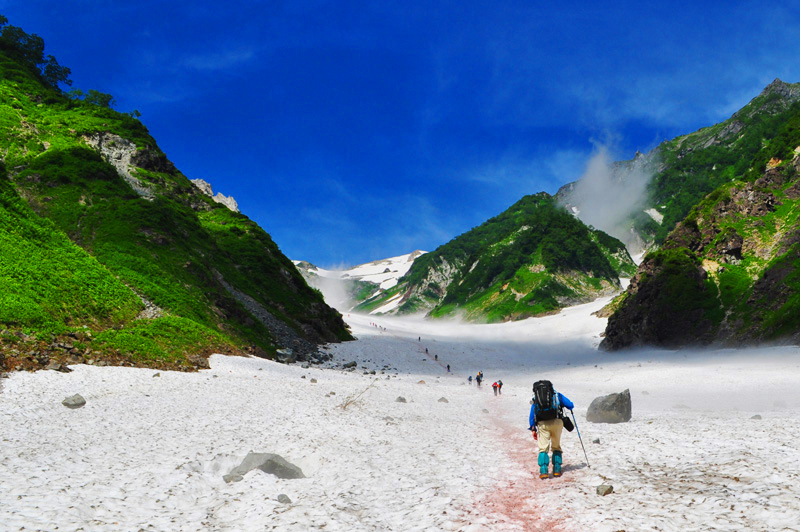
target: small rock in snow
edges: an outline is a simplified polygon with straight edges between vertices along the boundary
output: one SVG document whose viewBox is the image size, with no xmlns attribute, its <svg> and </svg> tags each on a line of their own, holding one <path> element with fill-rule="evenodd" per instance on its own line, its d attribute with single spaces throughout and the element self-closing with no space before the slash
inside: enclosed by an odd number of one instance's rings
<svg viewBox="0 0 800 532">
<path fill-rule="evenodd" d="M 310 378 L 310 383 L 316 383 L 318 382 L 317 379 L 313 378 L 311 380 Z"/>
<path fill-rule="evenodd" d="M 749 419 L 757 420 L 761 420 L 762 418 L 762 416 L 758 414 L 757 414 L 753 416 Z"/>
<path fill-rule="evenodd" d="M 285 494 L 281 494 L 277 496 L 277 501 L 283 504 L 291 504 L 292 502 L 290 498 Z"/>
<path fill-rule="evenodd" d="M 232 470 L 228 475 L 224 475 L 223 478 L 226 482 L 235 482 L 241 480 L 244 475 L 252 470 L 257 469 L 282 479 L 292 479 L 305 478 L 305 476 L 300 468 L 290 463 L 280 456 L 272 453 L 260 453 L 250 452 L 244 459 L 241 464 Z"/>
<path fill-rule="evenodd" d="M 423 385 L 427 383 L 423 380 L 421 380 L 416 383 L 418 384 L 423 384 Z"/>
<path fill-rule="evenodd" d="M 438 402 L 443 403 L 449 403 L 449 402 L 445 397 L 441 397 L 438 401 Z"/>
<path fill-rule="evenodd" d="M 600 444 L 600 438 L 596 438 L 591 441 L 595 444 Z"/>
<path fill-rule="evenodd" d="M 152 377 L 154 378 L 159 377 L 161 376 L 160 372 L 155 373 Z"/>
<path fill-rule="evenodd" d="M 395 401 L 395 402 L 402 403 L 407 403 L 407 402 L 405 398 L 401 396 L 398 396 Z"/>
<path fill-rule="evenodd" d="M 306 377 L 307 376 L 303 375 L 302 374 L 301 379 L 306 379 Z"/>
<path fill-rule="evenodd" d="M 75 394 L 75 395 L 65 398 L 62 402 L 63 405 L 71 409 L 75 409 L 83 407 L 86 403 L 86 401 L 80 394 Z"/>
<path fill-rule="evenodd" d="M 356 361 L 352 361 L 343 365 L 343 368 L 347 369 L 351 368 L 355 368 L 357 366 L 357 362 Z"/>
<path fill-rule="evenodd" d="M 488 409 L 482 409 L 482 412 L 487 414 L 489 413 Z"/>
<path fill-rule="evenodd" d="M 602 485 L 596 487 L 596 493 L 601 496 L 604 496 L 613 493 L 613 487 L 612 485 L 602 484 Z"/>
</svg>

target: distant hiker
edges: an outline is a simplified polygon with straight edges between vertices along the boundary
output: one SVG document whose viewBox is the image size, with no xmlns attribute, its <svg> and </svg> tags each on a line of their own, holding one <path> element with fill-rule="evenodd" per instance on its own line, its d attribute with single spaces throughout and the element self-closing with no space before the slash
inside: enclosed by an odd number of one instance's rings
<svg viewBox="0 0 800 532">
<path fill-rule="evenodd" d="M 492 385 L 493 391 L 495 396 L 499 395 L 498 394 L 498 382 L 495 381 Z"/>
<path fill-rule="evenodd" d="M 435 360 L 438 361 L 438 354 L 435 354 Z"/>
<path fill-rule="evenodd" d="M 502 394 L 502 388 L 503 384 L 502 380 L 498 380 L 497 382 L 498 386 L 498 393 L 501 394 Z"/>
<path fill-rule="evenodd" d="M 468 377 L 468 382 L 470 386 L 472 383 L 472 381 L 473 379 L 471 375 L 469 376 Z"/>
<path fill-rule="evenodd" d="M 418 337 L 418 341 L 421 341 L 421 337 Z"/>
<path fill-rule="evenodd" d="M 428 348 L 425 348 L 425 353 L 428 354 Z"/>
<path fill-rule="evenodd" d="M 451 370 L 449 363 L 447 366 L 447 372 L 449 373 Z"/>
<path fill-rule="evenodd" d="M 552 450 L 553 464 L 553 477 L 561 477 L 562 453 L 560 442 L 562 431 L 564 427 L 563 416 L 563 408 L 568 408 L 571 412 L 575 405 L 567 398 L 554 390 L 551 381 L 541 380 L 533 384 L 533 396 L 529 419 L 529 430 L 533 431 L 533 437 L 538 440 L 539 453 L 538 458 L 538 464 L 540 468 L 540 479 L 549 479 L 548 471 L 549 461 L 548 451 Z"/>
<path fill-rule="evenodd" d="M 476 377 L 477 386 L 479 386 L 481 385 L 482 377 L 482 372 L 479 371 Z"/>
</svg>

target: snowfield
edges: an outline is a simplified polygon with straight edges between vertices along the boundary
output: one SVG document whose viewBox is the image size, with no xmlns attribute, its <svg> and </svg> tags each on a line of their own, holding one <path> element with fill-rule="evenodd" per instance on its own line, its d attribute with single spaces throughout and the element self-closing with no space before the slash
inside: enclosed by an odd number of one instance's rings
<svg viewBox="0 0 800 532">
<path fill-rule="evenodd" d="M 14 373 L 2 381 L 0 400 L 0 530 L 169 531 L 221 530 L 230 531 L 438 531 L 552 531 L 800 531 L 800 349 L 789 347 L 698 352 L 642 351 L 611 355 L 595 351 L 606 321 L 590 315 L 608 300 L 601 300 L 548 317 L 494 326 L 346 314 L 358 341 L 329 346 L 336 367 L 305 369 L 254 358 L 213 356 L 210 370 L 190 374 L 117 367 L 72 366 L 73 372 Z M 575 413 L 591 467 L 587 464 L 576 432 L 563 434 L 565 477 L 541 481 L 537 476 L 536 448 L 527 427 L 531 384 L 545 377 L 576 404 Z M 251 451 L 276 453 L 303 469 L 307 479 L 283 480 L 259 471 L 249 472 L 241 482 L 225 483 L 222 478 Z M 587 423 L 585 410 L 596 396 L 631 389 L 634 419 L 617 425 Z M 88 401 L 84 407 L 69 411 L 60 401 L 78 392 Z M 483 388 L 467 385 L 466 378 L 482 370 L 487 378 Z M 614 485 L 613 493 L 602 498 L 594 491 L 602 482 Z M 495 398 L 489 385 L 498 378 L 504 381 L 503 394 Z M 355 372 L 338 369 L 350 360 L 359 363 Z M 290 503 L 276 500 L 283 493 Z"/>
</svg>

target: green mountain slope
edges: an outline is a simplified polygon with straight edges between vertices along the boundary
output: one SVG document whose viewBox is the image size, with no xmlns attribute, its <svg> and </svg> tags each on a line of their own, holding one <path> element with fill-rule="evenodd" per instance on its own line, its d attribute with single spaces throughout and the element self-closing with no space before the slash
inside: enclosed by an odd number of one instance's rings
<svg viewBox="0 0 800 532">
<path fill-rule="evenodd" d="M 400 297 L 397 313 L 427 312 L 432 318 L 458 314 L 472 320 L 490 322 L 524 318 L 554 311 L 568 305 L 584 302 L 619 289 L 619 275 L 632 275 L 636 269 L 622 243 L 604 233 L 589 228 L 557 205 L 552 197 L 545 193 L 525 197 L 501 214 L 433 251 L 418 258 L 397 286 L 383 294 L 360 305 L 356 310 L 372 311 Z"/>
<path fill-rule="evenodd" d="M 763 174 L 768 160 L 761 148 L 771 143 L 782 124 L 786 123 L 795 112 L 800 101 L 800 83 L 790 84 L 776 79 L 744 107 L 726 120 L 713 126 L 662 143 L 644 156 L 641 170 L 653 176 L 648 184 L 642 209 L 632 214 L 625 227 L 633 229 L 645 243 L 660 245 L 669 233 L 703 197 L 722 185 L 744 177 L 754 179 Z M 581 198 L 575 193 L 576 183 L 563 186 L 556 195 L 562 204 L 581 208 Z M 618 162 L 614 169 L 619 170 L 622 178 L 635 160 Z M 650 208 L 659 220 L 646 213 Z"/>
<path fill-rule="evenodd" d="M 774 341 L 798 343 L 800 337 L 800 195 L 800 106 L 793 104 L 781 115 L 783 121 L 774 124 L 769 137 L 753 155 L 747 150 L 742 152 L 740 179 L 721 186 L 695 206 L 667 237 L 662 247 L 645 258 L 628 290 L 617 303 L 618 308 L 610 318 L 602 348 L 613 349 L 645 344 L 672 347 L 713 343 L 734 344 Z"/>
<path fill-rule="evenodd" d="M 340 315 L 325 304 L 320 294 L 310 288 L 266 232 L 248 218 L 211 200 L 172 165 L 137 118 L 109 108 L 110 96 L 94 92 L 82 97 L 69 97 L 47 80 L 42 65 L 20 53 L 31 40 L 7 39 L 8 26 L 0 36 L 0 151 L 9 175 L 2 177 L 3 213 L 6 226 L 42 227 L 43 239 L 60 245 L 56 261 L 80 279 L 88 275 L 104 286 L 106 297 L 97 296 L 99 288 L 89 288 L 88 296 L 77 290 L 53 308 L 54 293 L 18 298 L 13 314 L 7 301 L 0 316 L 0 327 L 23 331 L 22 336 L 33 338 L 41 332 L 67 333 L 62 327 L 84 325 L 100 334 L 106 350 L 125 360 L 170 356 L 171 345 L 224 350 L 238 349 L 270 355 L 279 347 L 291 348 L 297 353 L 313 353 L 319 343 L 351 339 Z M 19 294 L 30 294 L 43 285 L 58 284 L 59 270 L 43 259 L 34 261 L 37 275 L 16 275 Z M 9 261 L 14 249 L 39 246 L 30 236 L 17 235 L 22 241 L 5 240 L 0 260 Z M 145 300 L 149 317 L 135 321 Z M 67 237 L 85 251 L 82 255 L 68 245 Z M 94 297 L 94 306 L 85 304 L 86 297 Z M 215 339 L 211 343 L 200 341 L 200 337 Z M 60 262 L 61 255 L 74 258 Z"/>
</svg>

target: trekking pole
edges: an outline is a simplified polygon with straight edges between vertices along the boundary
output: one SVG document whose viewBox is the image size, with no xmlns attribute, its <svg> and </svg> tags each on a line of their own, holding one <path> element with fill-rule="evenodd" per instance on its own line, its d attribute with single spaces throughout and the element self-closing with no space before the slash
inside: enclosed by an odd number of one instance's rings
<svg viewBox="0 0 800 532">
<path fill-rule="evenodd" d="M 588 459 L 582 439 L 580 433 L 577 422 L 574 415 L 574 412 L 571 411 L 571 412 L 576 429 L 586 460 L 587 465 L 590 469 L 591 467 L 588 460 Z"/>
</svg>

